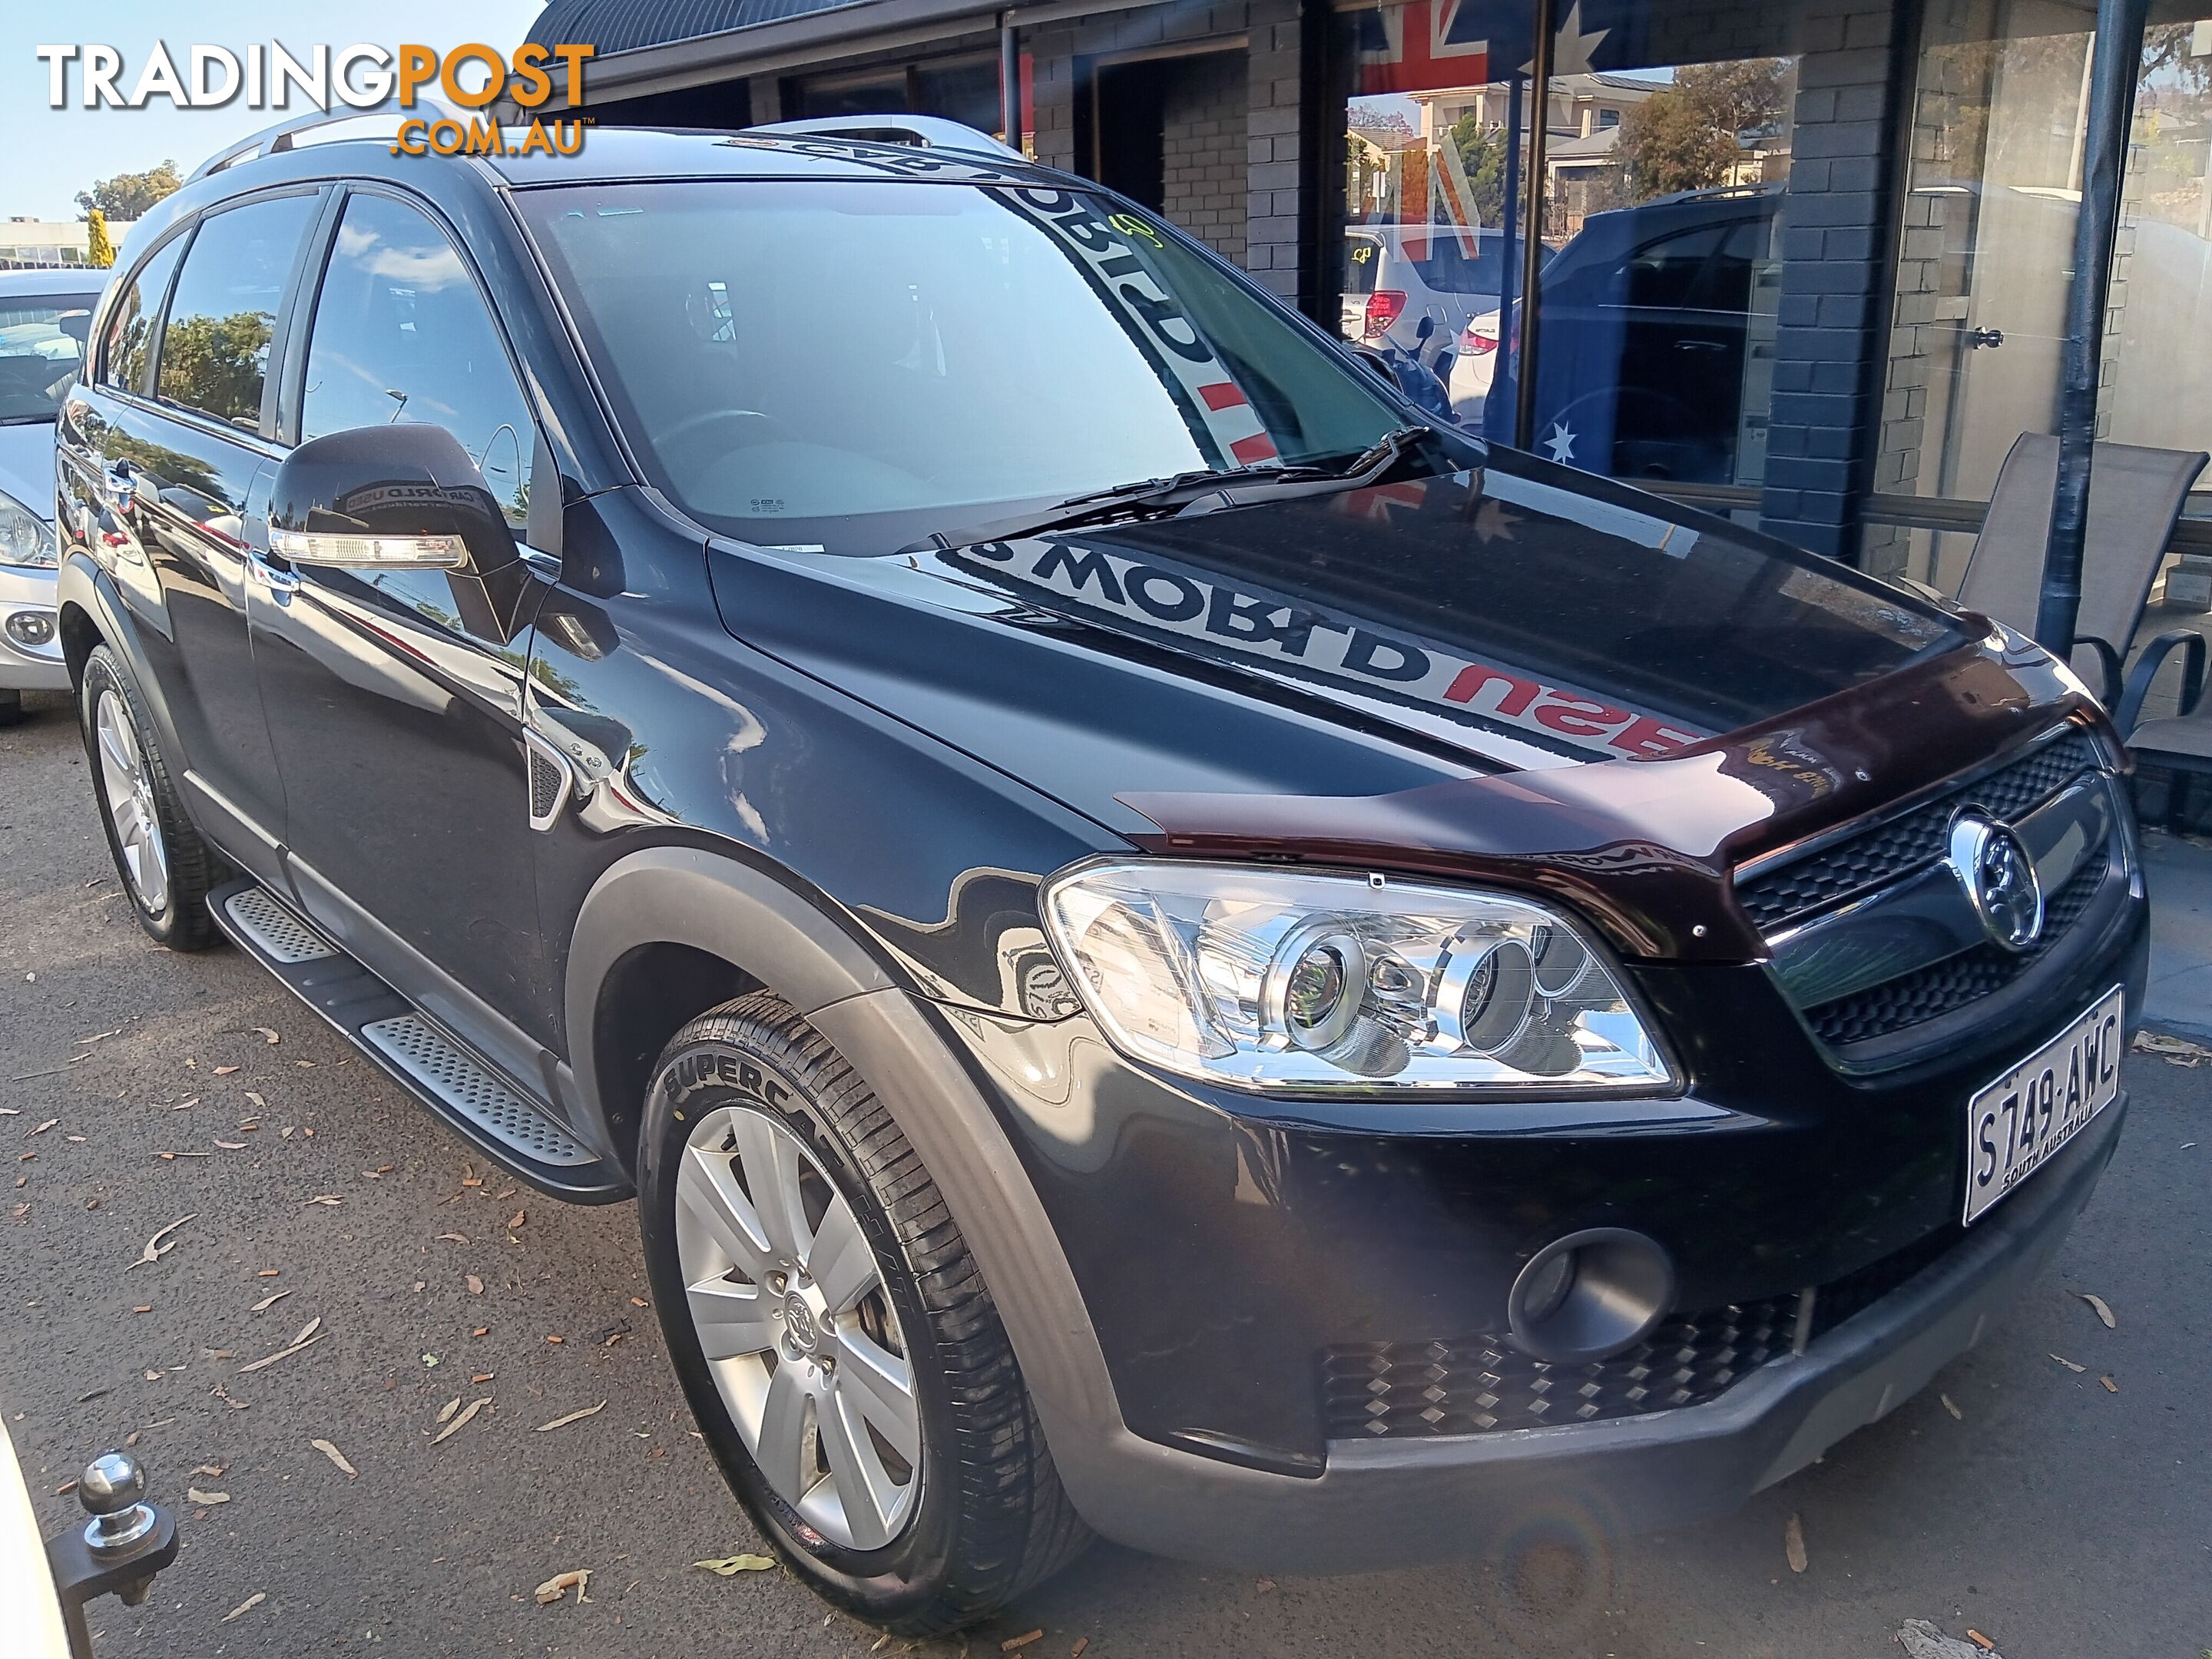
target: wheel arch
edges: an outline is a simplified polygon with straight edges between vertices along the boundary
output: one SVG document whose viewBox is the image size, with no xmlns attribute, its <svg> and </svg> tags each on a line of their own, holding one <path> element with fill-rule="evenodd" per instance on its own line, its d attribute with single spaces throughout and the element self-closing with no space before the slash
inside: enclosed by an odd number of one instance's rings
<svg viewBox="0 0 2212 1659">
<path fill-rule="evenodd" d="M 933 1018 L 927 1000 L 908 991 L 858 939 L 787 883 L 745 861 L 694 848 L 669 846 L 634 852 L 605 871 L 585 897 L 573 936 L 564 991 L 569 1054 L 586 1133 L 633 1163 L 642 1086 L 631 1081 L 648 1026 L 605 1024 L 623 1015 L 667 1024 L 651 1055 L 689 1018 L 746 989 L 766 988 L 792 1003 L 866 1080 L 929 1170 L 988 1284 L 1079 1513 L 1104 1502 L 1091 1474 L 1097 1443 L 1129 1441 L 1098 1340 L 1055 1229 L 982 1088 Z M 732 975 L 737 989 L 702 1000 L 715 986 L 699 987 L 654 1006 L 652 976 L 687 966 Z M 610 1092 L 635 1085 L 635 1099 Z"/>
</svg>

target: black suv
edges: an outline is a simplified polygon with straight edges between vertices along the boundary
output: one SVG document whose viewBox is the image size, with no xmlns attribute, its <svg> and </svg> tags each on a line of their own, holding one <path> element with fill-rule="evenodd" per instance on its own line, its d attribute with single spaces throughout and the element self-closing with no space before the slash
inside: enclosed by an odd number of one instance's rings
<svg viewBox="0 0 2212 1659">
<path fill-rule="evenodd" d="M 227 934 L 471 1143 L 544 1191 L 586 1202 L 635 1198 L 659 1311 L 700 1427 L 774 1547 L 831 1600 L 902 1632 L 957 1626 L 1064 1563 L 1088 1535 L 1254 1569 L 1379 1567 L 1475 1548 L 1531 1511 L 1629 1528 L 1731 1506 L 1921 1387 L 2049 1257 L 2108 1161 L 2123 1114 L 2117 1063 L 2144 975 L 2145 903 L 2112 732 L 2071 673 L 2019 638 L 1750 532 L 1533 458 L 1433 433 L 1352 354 L 1152 216 L 1018 157 L 802 135 L 602 131 L 581 157 L 437 161 L 342 141 L 249 155 L 187 185 L 140 224 L 60 424 L 61 623 L 109 836 L 148 931 L 183 950 Z"/>
</svg>

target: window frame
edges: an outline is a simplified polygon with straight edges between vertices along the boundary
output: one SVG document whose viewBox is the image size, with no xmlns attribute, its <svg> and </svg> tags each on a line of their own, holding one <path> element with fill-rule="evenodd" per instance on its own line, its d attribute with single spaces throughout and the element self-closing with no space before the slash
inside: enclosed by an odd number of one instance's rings
<svg viewBox="0 0 2212 1659">
<path fill-rule="evenodd" d="M 382 197 L 421 213 L 456 252 L 505 355 L 532 430 L 526 465 L 531 507 L 526 527 L 515 534 L 518 546 L 557 552 L 560 494 L 557 465 L 545 434 L 548 424 L 539 406 L 535 381 L 520 352 L 474 253 L 451 219 L 430 198 L 382 180 L 355 177 L 329 185 L 331 198 L 308 245 L 308 256 L 292 297 L 291 313 L 283 338 L 283 373 L 270 422 L 271 444 L 283 453 L 299 445 L 307 355 L 312 343 L 314 319 L 348 204 L 356 196 Z"/>
</svg>

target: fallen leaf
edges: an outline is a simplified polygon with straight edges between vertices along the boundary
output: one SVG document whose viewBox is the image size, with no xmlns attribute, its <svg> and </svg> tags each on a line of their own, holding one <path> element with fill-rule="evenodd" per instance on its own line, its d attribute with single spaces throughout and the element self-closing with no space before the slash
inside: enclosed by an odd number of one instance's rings
<svg viewBox="0 0 2212 1659">
<path fill-rule="evenodd" d="M 466 1237 L 455 1233 L 444 1233 L 435 1236 L 439 1240 L 456 1243 L 465 1245 L 471 1242 Z"/>
<path fill-rule="evenodd" d="M 1976 1629 L 1969 1627 L 1966 1632 L 1966 1637 L 1986 1652 L 1994 1652 L 1996 1645 L 1992 1640 Z"/>
<path fill-rule="evenodd" d="M 250 1311 L 258 1314 L 264 1311 L 276 1302 L 293 1293 L 291 1290 L 288 1289 L 273 1293 L 252 1305 Z"/>
<path fill-rule="evenodd" d="M 562 1599 L 566 1590 L 573 1587 L 577 1592 L 577 1599 L 580 1603 L 588 1601 L 586 1591 L 591 1571 L 587 1569 L 568 1571 L 557 1575 L 538 1586 L 535 1592 L 535 1599 L 539 1605 L 549 1605 Z"/>
<path fill-rule="evenodd" d="M 217 1139 L 213 1143 L 216 1147 L 227 1150 L 246 1150 L 246 1143 L 229 1142 Z"/>
<path fill-rule="evenodd" d="M 2110 1393 L 2117 1395 L 2120 1390 L 2118 1385 L 2110 1375 L 2103 1375 L 2100 1379 L 2101 1384 Z"/>
<path fill-rule="evenodd" d="M 598 1413 L 607 1402 L 604 1400 L 593 1407 L 574 1412 L 541 1425 L 533 1432 L 544 1432 L 558 1429 Z"/>
<path fill-rule="evenodd" d="M 273 1269 L 257 1270 L 257 1276 L 265 1278 L 280 1276 L 282 1270 Z"/>
<path fill-rule="evenodd" d="M 490 1328 L 487 1326 L 471 1328 L 471 1338 L 480 1338 L 487 1334 Z"/>
<path fill-rule="evenodd" d="M 225 1615 L 219 1622 L 230 1622 L 249 1611 L 266 1599 L 266 1592 L 257 1592 Z"/>
<path fill-rule="evenodd" d="M 2107 1304 L 2100 1297 L 2092 1293 L 2075 1291 L 2077 1297 L 2087 1303 L 2104 1325 L 2109 1329 L 2117 1328 L 2116 1316 Z"/>
<path fill-rule="evenodd" d="M 279 1043 L 281 1040 L 278 1032 L 269 1028 L 250 1028 L 254 1033 L 262 1036 L 266 1045 L 274 1046 Z"/>
<path fill-rule="evenodd" d="M 1041 1627 L 1002 1642 L 1000 1645 L 1001 1653 L 1013 1652 L 1042 1638 L 1044 1632 Z"/>
<path fill-rule="evenodd" d="M 2071 1371 L 2079 1374 L 2086 1371 L 2086 1367 L 2054 1352 L 2049 1355 L 2056 1361 Z"/>
<path fill-rule="evenodd" d="M 2131 1046 L 2135 1051 L 2158 1055 L 2169 1064 L 2191 1069 L 2212 1058 L 2212 1049 L 2179 1037 L 2145 1030 L 2138 1033 Z"/>
<path fill-rule="evenodd" d="M 1070 1659 L 1079 1659 L 1090 1644 L 1090 1638 L 1086 1636 L 1079 1638 L 1071 1650 Z"/>
<path fill-rule="evenodd" d="M 1939 1400 L 1946 1410 L 1957 1420 L 1963 1420 L 1963 1414 L 1960 1409 L 1948 1394 L 1939 1394 Z"/>
<path fill-rule="evenodd" d="M 343 1200 L 340 1195 L 327 1194 L 315 1196 L 306 1201 L 307 1206 L 334 1206 L 343 1205 Z"/>
<path fill-rule="evenodd" d="M 1793 1513 L 1785 1525 L 1784 1538 L 1785 1558 L 1792 1572 L 1801 1574 L 1807 1571 L 1808 1562 L 1801 1518 Z"/>
<path fill-rule="evenodd" d="M 526 1224 L 526 1216 L 525 1212 L 519 1210 L 514 1217 L 509 1219 L 507 1224 L 509 1229 L 520 1228 Z"/>
<path fill-rule="evenodd" d="M 321 1326 L 321 1319 L 319 1316 L 311 1319 L 295 1336 L 289 1346 L 295 1346 L 307 1341 Z"/>
<path fill-rule="evenodd" d="M 358 1471 L 333 1443 L 326 1439 L 316 1438 L 310 1441 L 311 1446 L 320 1451 L 342 1472 L 349 1478 L 357 1478 Z"/>
<path fill-rule="evenodd" d="M 196 1212 L 178 1219 L 158 1231 L 148 1241 L 140 1257 L 129 1265 L 132 1267 L 156 1262 L 160 1255 L 174 1248 L 174 1241 L 164 1242 L 167 1236 L 197 1217 Z"/>
<path fill-rule="evenodd" d="M 471 1293 L 476 1295 L 483 1294 L 483 1281 L 479 1276 L 472 1273 L 465 1276 L 465 1283 Z"/>
<path fill-rule="evenodd" d="M 219 1505 L 232 1501 L 229 1494 L 224 1492 L 204 1491 L 197 1487 L 188 1486 L 186 1496 L 188 1502 L 196 1505 L 209 1506 Z"/>
<path fill-rule="evenodd" d="M 224 1464 L 201 1465 L 191 1471 L 193 1477 L 203 1476 L 219 1479 L 225 1472 L 228 1466 Z"/>
<path fill-rule="evenodd" d="M 30 1138 L 42 1133 L 57 1126 L 61 1121 L 58 1118 L 51 1118 L 41 1122 L 35 1127 L 27 1133 L 26 1138 Z"/>
<path fill-rule="evenodd" d="M 321 1332 L 277 1351 L 259 1359 L 237 1368 L 237 1374 L 245 1374 L 260 1370 L 325 1339 L 330 1333 Z"/>
<path fill-rule="evenodd" d="M 777 1564 L 771 1557 L 750 1553 L 738 1553 L 727 1558 L 696 1560 L 692 1565 L 724 1577 L 734 1576 L 738 1573 L 774 1570 Z"/>
<path fill-rule="evenodd" d="M 483 1397 L 473 1401 L 450 1421 L 432 1437 L 432 1444 L 435 1444 L 456 1433 L 475 1418 L 483 1407 L 491 1403 L 489 1397 Z"/>
<path fill-rule="evenodd" d="M 250 1090 L 244 1091 L 245 1097 L 258 1110 L 266 1110 L 266 1102 L 263 1096 L 258 1092 Z"/>
<path fill-rule="evenodd" d="M 213 1068 L 213 1074 L 219 1076 L 233 1075 L 242 1068 L 239 1065 L 220 1066 Z"/>
</svg>

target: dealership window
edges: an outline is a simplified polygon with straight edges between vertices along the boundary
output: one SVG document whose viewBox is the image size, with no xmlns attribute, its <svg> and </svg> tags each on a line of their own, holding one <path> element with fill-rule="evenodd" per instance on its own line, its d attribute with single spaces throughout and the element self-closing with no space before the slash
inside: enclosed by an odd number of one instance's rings
<svg viewBox="0 0 2212 1659">
<path fill-rule="evenodd" d="M 1341 329 L 1382 353 L 1419 401 L 1460 424 L 1580 467 L 1650 482 L 1756 486 L 1764 476 L 1779 278 L 1781 210 L 1790 164 L 1797 63 L 1796 12 L 1790 5 L 1684 8 L 1650 0 L 1584 0 L 1562 10 L 1547 86 L 1533 88 L 1534 7 L 1497 0 L 1403 0 L 1339 11 L 1339 44 L 1351 70 L 1346 125 Z M 1536 370 L 1524 412 L 1515 343 L 1528 235 L 1537 237 Z M 1538 123 L 1544 129 L 1540 163 L 1531 153 Z"/>
<path fill-rule="evenodd" d="M 1005 141 L 1000 59 L 995 49 L 916 63 L 894 63 L 793 78 L 783 83 L 782 103 L 786 117 L 795 118 L 897 113 L 929 115 L 955 120 Z M 1016 146 L 1034 153 L 1030 62 L 1025 55 L 1020 60 L 1024 131 Z"/>
<path fill-rule="evenodd" d="M 2091 15 L 2038 0 L 1945 0 L 1928 11 L 1918 54 L 1895 285 L 1895 310 L 1874 489 L 1893 496 L 1928 498 L 1931 511 L 1881 515 L 1936 518 L 1987 501 L 2007 451 L 2022 433 L 2055 433 L 2092 62 Z M 2194 346 L 2212 327 L 2212 189 L 2207 183 L 2207 135 L 2212 132 L 2212 23 L 2156 5 L 2145 35 L 2107 314 L 2097 435 L 2105 440 L 2185 450 L 2212 448 L 2212 366 Z M 1955 591 L 1974 540 L 1971 510 L 1956 530 L 1877 522 L 1866 532 L 1866 563 Z"/>
</svg>

